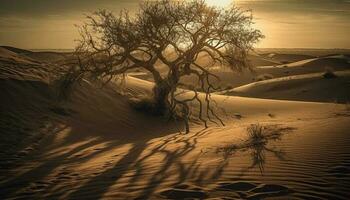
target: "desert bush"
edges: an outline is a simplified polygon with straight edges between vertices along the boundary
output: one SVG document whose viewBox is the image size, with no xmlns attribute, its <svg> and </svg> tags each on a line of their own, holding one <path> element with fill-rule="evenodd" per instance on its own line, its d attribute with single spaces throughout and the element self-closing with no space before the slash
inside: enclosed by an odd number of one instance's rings
<svg viewBox="0 0 350 200">
<path fill-rule="evenodd" d="M 350 102 L 346 102 L 345 105 L 345 109 L 346 111 L 350 111 Z"/>
<path fill-rule="evenodd" d="M 75 82 L 81 78 L 80 73 L 77 71 L 76 71 L 74 67 L 71 67 L 65 74 L 61 76 L 53 83 L 55 90 L 57 99 L 60 100 L 68 100 L 76 86 Z"/>
<path fill-rule="evenodd" d="M 262 74 L 258 76 L 257 76 L 256 80 L 258 81 L 269 80 L 267 79 L 272 79 L 275 77 L 271 74 L 265 73 L 266 74 Z"/>
<path fill-rule="evenodd" d="M 251 125 L 247 127 L 247 131 L 249 139 L 248 140 L 252 143 L 256 144 L 257 143 L 262 143 L 265 139 L 264 131 L 265 127 L 260 125 L 261 124 L 251 124 Z"/>
<path fill-rule="evenodd" d="M 155 103 L 152 98 L 151 98 L 147 96 L 138 96 L 136 97 L 132 97 L 128 99 L 129 104 L 134 110 L 139 111 L 140 111 L 154 115 L 157 115 L 161 112 L 157 110 L 157 107 Z"/>
<path fill-rule="evenodd" d="M 326 66 L 325 71 L 322 76 L 324 77 L 322 78 L 329 79 L 335 78 L 338 76 L 333 72 L 335 71 L 331 68 L 329 67 L 327 67 Z"/>
<path fill-rule="evenodd" d="M 185 116 L 184 117 L 182 112 L 178 109 L 174 110 L 173 113 L 169 113 L 166 115 L 164 115 L 164 111 L 160 108 L 157 105 L 157 104 L 152 97 L 145 95 L 140 95 L 136 97 L 130 97 L 128 100 L 129 105 L 135 110 L 140 112 L 149 114 L 155 116 L 164 117 L 168 117 L 169 120 L 173 119 L 178 120 L 183 120 Z"/>
<path fill-rule="evenodd" d="M 255 148 L 266 145 L 270 140 L 280 140 L 283 135 L 291 132 L 295 130 L 295 128 L 291 127 L 286 127 L 279 125 L 266 125 L 264 126 L 257 123 L 258 124 L 253 124 L 249 125 L 246 129 L 248 138 L 242 143 L 240 144 L 230 144 L 223 147 L 220 147 L 216 149 L 217 153 L 223 153 L 227 155 L 231 155 L 237 151 L 238 150 L 244 150 L 248 149 Z"/>
<path fill-rule="evenodd" d="M 225 88 L 225 90 L 229 90 L 233 89 L 233 86 L 229 85 L 228 84 Z"/>
</svg>

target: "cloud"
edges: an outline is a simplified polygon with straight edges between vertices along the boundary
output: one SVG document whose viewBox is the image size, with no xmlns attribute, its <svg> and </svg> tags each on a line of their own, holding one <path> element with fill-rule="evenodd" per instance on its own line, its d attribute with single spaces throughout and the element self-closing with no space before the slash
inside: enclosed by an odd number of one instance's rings
<svg viewBox="0 0 350 200">
<path fill-rule="evenodd" d="M 119 10 L 125 8 L 135 8 L 139 4 L 140 0 L 84 0 L 30 0 L 32 1 L 24 0 L 0 0 L 1 7 L 0 8 L 0 16 L 10 16 L 17 15 L 15 16 L 35 17 L 39 17 L 49 15 L 63 15 L 71 13 L 79 13 L 93 11 L 101 8 L 102 9 Z"/>
<path fill-rule="evenodd" d="M 350 47 L 347 39 L 350 31 L 350 25 L 348 21 L 350 18 L 350 0 L 238 0 L 235 4 L 246 9 L 252 9 L 257 23 L 256 26 L 262 29 L 267 38 L 264 43 L 266 47 L 288 47 L 288 45 L 304 45 L 304 47 L 312 47 L 319 46 L 332 48 L 335 47 Z M 0 0 L 0 44 L 6 44 L 29 48 L 72 48 L 74 45 L 73 41 L 78 37 L 76 28 L 72 25 L 79 24 L 84 17 L 84 14 L 100 9 L 105 9 L 116 11 L 123 9 L 136 10 L 139 4 L 142 0 Z M 281 39 L 288 37 L 288 40 L 282 42 Z M 322 43 L 322 41 L 327 41 L 327 43 Z"/>
</svg>

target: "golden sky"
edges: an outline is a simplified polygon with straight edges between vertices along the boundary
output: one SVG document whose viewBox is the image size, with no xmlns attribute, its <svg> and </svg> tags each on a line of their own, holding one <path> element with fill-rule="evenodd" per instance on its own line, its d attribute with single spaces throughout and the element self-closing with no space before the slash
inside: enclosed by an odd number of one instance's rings
<svg viewBox="0 0 350 200">
<path fill-rule="evenodd" d="M 349 36 L 350 34 L 350 0 L 235 0 L 235 4 L 245 9 L 252 9 L 256 22 L 255 26 L 261 29 L 266 38 L 258 44 L 258 47 L 271 48 L 350 48 Z M 30 49 L 69 49 L 74 47 L 74 40 L 78 38 L 77 28 L 73 25 L 81 23 L 84 18 L 84 14 L 103 8 L 111 10 L 116 12 L 122 9 L 136 10 L 140 0 L 30 0 L 0 0 L 0 45 L 8 45 Z M 229 4 L 232 0 L 207 0 L 209 4 L 213 5 L 222 6 Z"/>
</svg>

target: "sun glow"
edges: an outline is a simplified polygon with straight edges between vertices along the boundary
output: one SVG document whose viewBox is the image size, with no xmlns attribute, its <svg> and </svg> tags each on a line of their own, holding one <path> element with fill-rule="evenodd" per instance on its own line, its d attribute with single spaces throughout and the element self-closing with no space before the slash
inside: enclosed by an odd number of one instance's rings
<svg viewBox="0 0 350 200">
<path fill-rule="evenodd" d="M 230 5 L 232 2 L 233 4 L 233 0 L 206 0 L 206 2 L 208 5 L 222 7 L 226 7 Z"/>
</svg>

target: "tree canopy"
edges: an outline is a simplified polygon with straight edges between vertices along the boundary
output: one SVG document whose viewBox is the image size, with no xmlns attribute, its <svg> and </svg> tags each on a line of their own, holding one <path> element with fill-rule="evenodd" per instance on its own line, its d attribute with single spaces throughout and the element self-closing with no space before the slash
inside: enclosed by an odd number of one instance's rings
<svg viewBox="0 0 350 200">
<path fill-rule="evenodd" d="M 141 68 L 152 74 L 155 85 L 153 92 L 154 106 L 159 113 L 174 116 L 176 110 L 180 111 L 181 115 L 186 122 L 186 131 L 188 132 L 188 120 L 191 114 L 189 104 L 192 100 L 200 103 L 199 118 L 207 128 L 207 121 L 221 120 L 215 113 L 211 104 L 210 93 L 217 90 L 213 83 L 213 79 L 220 79 L 209 70 L 213 66 L 225 66 L 232 70 L 240 70 L 250 67 L 247 56 L 254 46 L 263 36 L 260 31 L 252 28 L 253 20 L 251 13 L 240 9 L 233 5 L 227 9 L 207 5 L 204 0 L 180 1 L 162 0 L 164 1 L 147 1 L 142 3 L 137 13 L 132 15 L 125 10 L 117 14 L 105 10 L 101 10 L 87 16 L 88 20 L 81 28 L 81 38 L 77 48 L 78 64 L 74 71 L 74 81 L 86 77 L 93 77 L 106 82 L 125 74 L 132 70 Z M 205 94 L 205 98 L 200 98 L 198 90 L 181 81 L 181 77 L 188 75 L 195 76 L 198 80 L 201 90 Z M 193 95 L 187 98 L 177 96 L 179 87 L 186 87 Z M 208 62 L 199 62 L 200 56 L 207 56 Z M 165 72 L 160 72 L 156 65 L 166 66 Z"/>
</svg>

